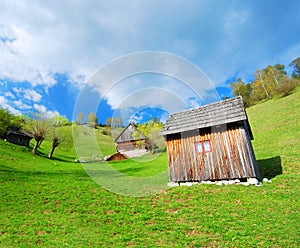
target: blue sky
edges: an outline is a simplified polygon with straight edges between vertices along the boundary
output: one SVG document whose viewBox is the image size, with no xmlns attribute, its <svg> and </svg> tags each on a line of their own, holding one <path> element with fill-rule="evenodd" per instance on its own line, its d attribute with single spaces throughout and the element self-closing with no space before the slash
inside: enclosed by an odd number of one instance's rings
<svg viewBox="0 0 300 248">
<path fill-rule="evenodd" d="M 17 114 L 39 111 L 48 116 L 59 114 L 73 120 L 80 110 L 84 111 L 87 117 L 89 111 L 95 111 L 103 124 L 107 117 L 121 115 L 125 123 L 134 120 L 138 122 L 156 115 L 164 121 L 169 113 L 204 104 L 217 98 L 233 95 L 228 84 L 239 76 L 250 82 L 256 69 L 279 63 L 287 66 L 294 59 L 300 56 L 300 0 L 246 0 L 242 1 L 228 0 L 169 0 L 97 1 L 19 1 L 0 0 L 0 105 Z M 206 77 L 205 86 L 199 77 L 199 86 L 191 87 L 188 83 L 175 77 L 178 69 L 169 61 L 165 62 L 168 67 L 168 74 L 160 73 L 166 71 L 161 67 L 155 72 L 138 73 L 125 77 L 117 82 L 113 82 L 112 77 L 94 76 L 109 64 L 111 74 L 118 74 L 119 70 L 132 64 L 123 61 L 119 67 L 114 67 L 112 62 L 130 54 L 153 51 L 176 55 L 200 69 Z M 86 104 L 78 107 L 78 98 L 83 95 L 85 91 Z M 88 89 L 86 87 L 92 78 L 102 78 Z"/>
</svg>

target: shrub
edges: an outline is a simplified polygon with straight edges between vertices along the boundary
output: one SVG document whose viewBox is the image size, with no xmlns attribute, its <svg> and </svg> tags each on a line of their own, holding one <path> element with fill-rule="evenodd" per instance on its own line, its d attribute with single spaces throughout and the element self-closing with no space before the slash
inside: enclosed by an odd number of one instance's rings
<svg viewBox="0 0 300 248">
<path fill-rule="evenodd" d="M 102 133 L 103 135 L 107 135 L 111 136 L 111 129 L 109 127 L 105 127 L 104 129 L 103 127 Z"/>
<path fill-rule="evenodd" d="M 300 80 L 295 79 L 285 78 L 280 84 L 278 87 L 278 93 L 283 96 L 288 96 L 299 84 Z"/>
</svg>

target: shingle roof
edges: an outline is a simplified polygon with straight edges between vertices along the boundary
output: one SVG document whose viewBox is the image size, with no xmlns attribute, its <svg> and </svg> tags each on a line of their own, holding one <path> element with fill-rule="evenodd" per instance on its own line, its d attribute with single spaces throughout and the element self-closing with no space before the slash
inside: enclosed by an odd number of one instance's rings
<svg viewBox="0 0 300 248">
<path fill-rule="evenodd" d="M 6 135 L 8 136 L 8 135 L 12 134 L 25 137 L 32 138 L 33 138 L 33 136 L 24 132 L 20 131 L 20 128 L 16 127 L 9 127 Z"/>
<path fill-rule="evenodd" d="M 165 135 L 187 131 L 224 124 L 239 121 L 247 120 L 247 116 L 245 112 L 242 97 L 239 96 L 234 98 L 228 99 L 210 104 L 176 113 L 170 115 L 166 122 L 162 131 L 160 135 Z"/>
<path fill-rule="evenodd" d="M 139 133 L 138 137 L 133 137 L 133 134 L 136 132 L 138 132 L 134 123 L 130 123 L 122 132 L 115 140 L 116 143 L 132 141 L 137 140 L 145 139 L 146 137 Z"/>
</svg>

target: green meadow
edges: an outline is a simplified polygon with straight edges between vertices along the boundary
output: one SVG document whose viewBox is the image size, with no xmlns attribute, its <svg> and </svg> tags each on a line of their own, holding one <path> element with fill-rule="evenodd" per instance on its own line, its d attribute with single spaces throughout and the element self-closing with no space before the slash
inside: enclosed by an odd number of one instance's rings
<svg viewBox="0 0 300 248">
<path fill-rule="evenodd" d="M 115 149 L 113 138 L 102 134 L 102 129 L 92 130 L 80 126 L 74 141 L 77 147 L 81 144 L 78 154 L 73 146 L 62 148 L 58 147 L 52 160 L 47 158 L 51 143 L 44 141 L 39 149 L 39 155 L 33 155 L 30 148 L 25 148 L 0 140 L 0 247 L 183 247 L 299 247 L 300 239 L 299 195 L 300 135 L 300 89 L 286 98 L 279 98 L 264 102 L 248 108 L 247 112 L 254 137 L 253 145 L 262 176 L 272 180 L 272 183 L 264 183 L 260 186 L 226 185 L 195 185 L 191 187 L 183 187 L 165 188 L 155 193 L 140 197 L 125 196 L 106 189 L 92 179 L 80 163 L 76 162 L 80 157 L 90 158 L 100 151 L 102 157 L 113 153 Z M 106 167 L 111 167 L 123 175 L 142 179 L 167 171 L 167 156 L 164 152 L 154 157 L 147 155 L 141 158 L 110 162 Z M 89 162 L 87 168 L 100 168 L 105 162 Z M 91 143 L 91 135 L 95 139 Z"/>
</svg>

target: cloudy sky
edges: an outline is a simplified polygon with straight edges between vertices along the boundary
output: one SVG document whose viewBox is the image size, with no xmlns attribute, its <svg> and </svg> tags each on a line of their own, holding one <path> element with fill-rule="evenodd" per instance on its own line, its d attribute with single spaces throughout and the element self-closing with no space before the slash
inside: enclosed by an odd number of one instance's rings
<svg viewBox="0 0 300 248">
<path fill-rule="evenodd" d="M 279 63 L 287 66 L 294 59 L 300 56 L 300 0 L 281 0 L 181 0 L 81 1 L 26 1 L 0 0 L 0 105 L 17 114 L 39 111 L 49 116 L 59 114 L 73 120 L 80 111 L 87 113 L 94 110 L 103 124 L 107 117 L 121 115 L 125 121 L 132 120 L 140 121 L 152 115 L 165 119 L 168 113 L 203 104 L 232 94 L 229 85 L 230 81 L 240 76 L 246 81 L 251 80 L 256 69 Z"/>
</svg>

